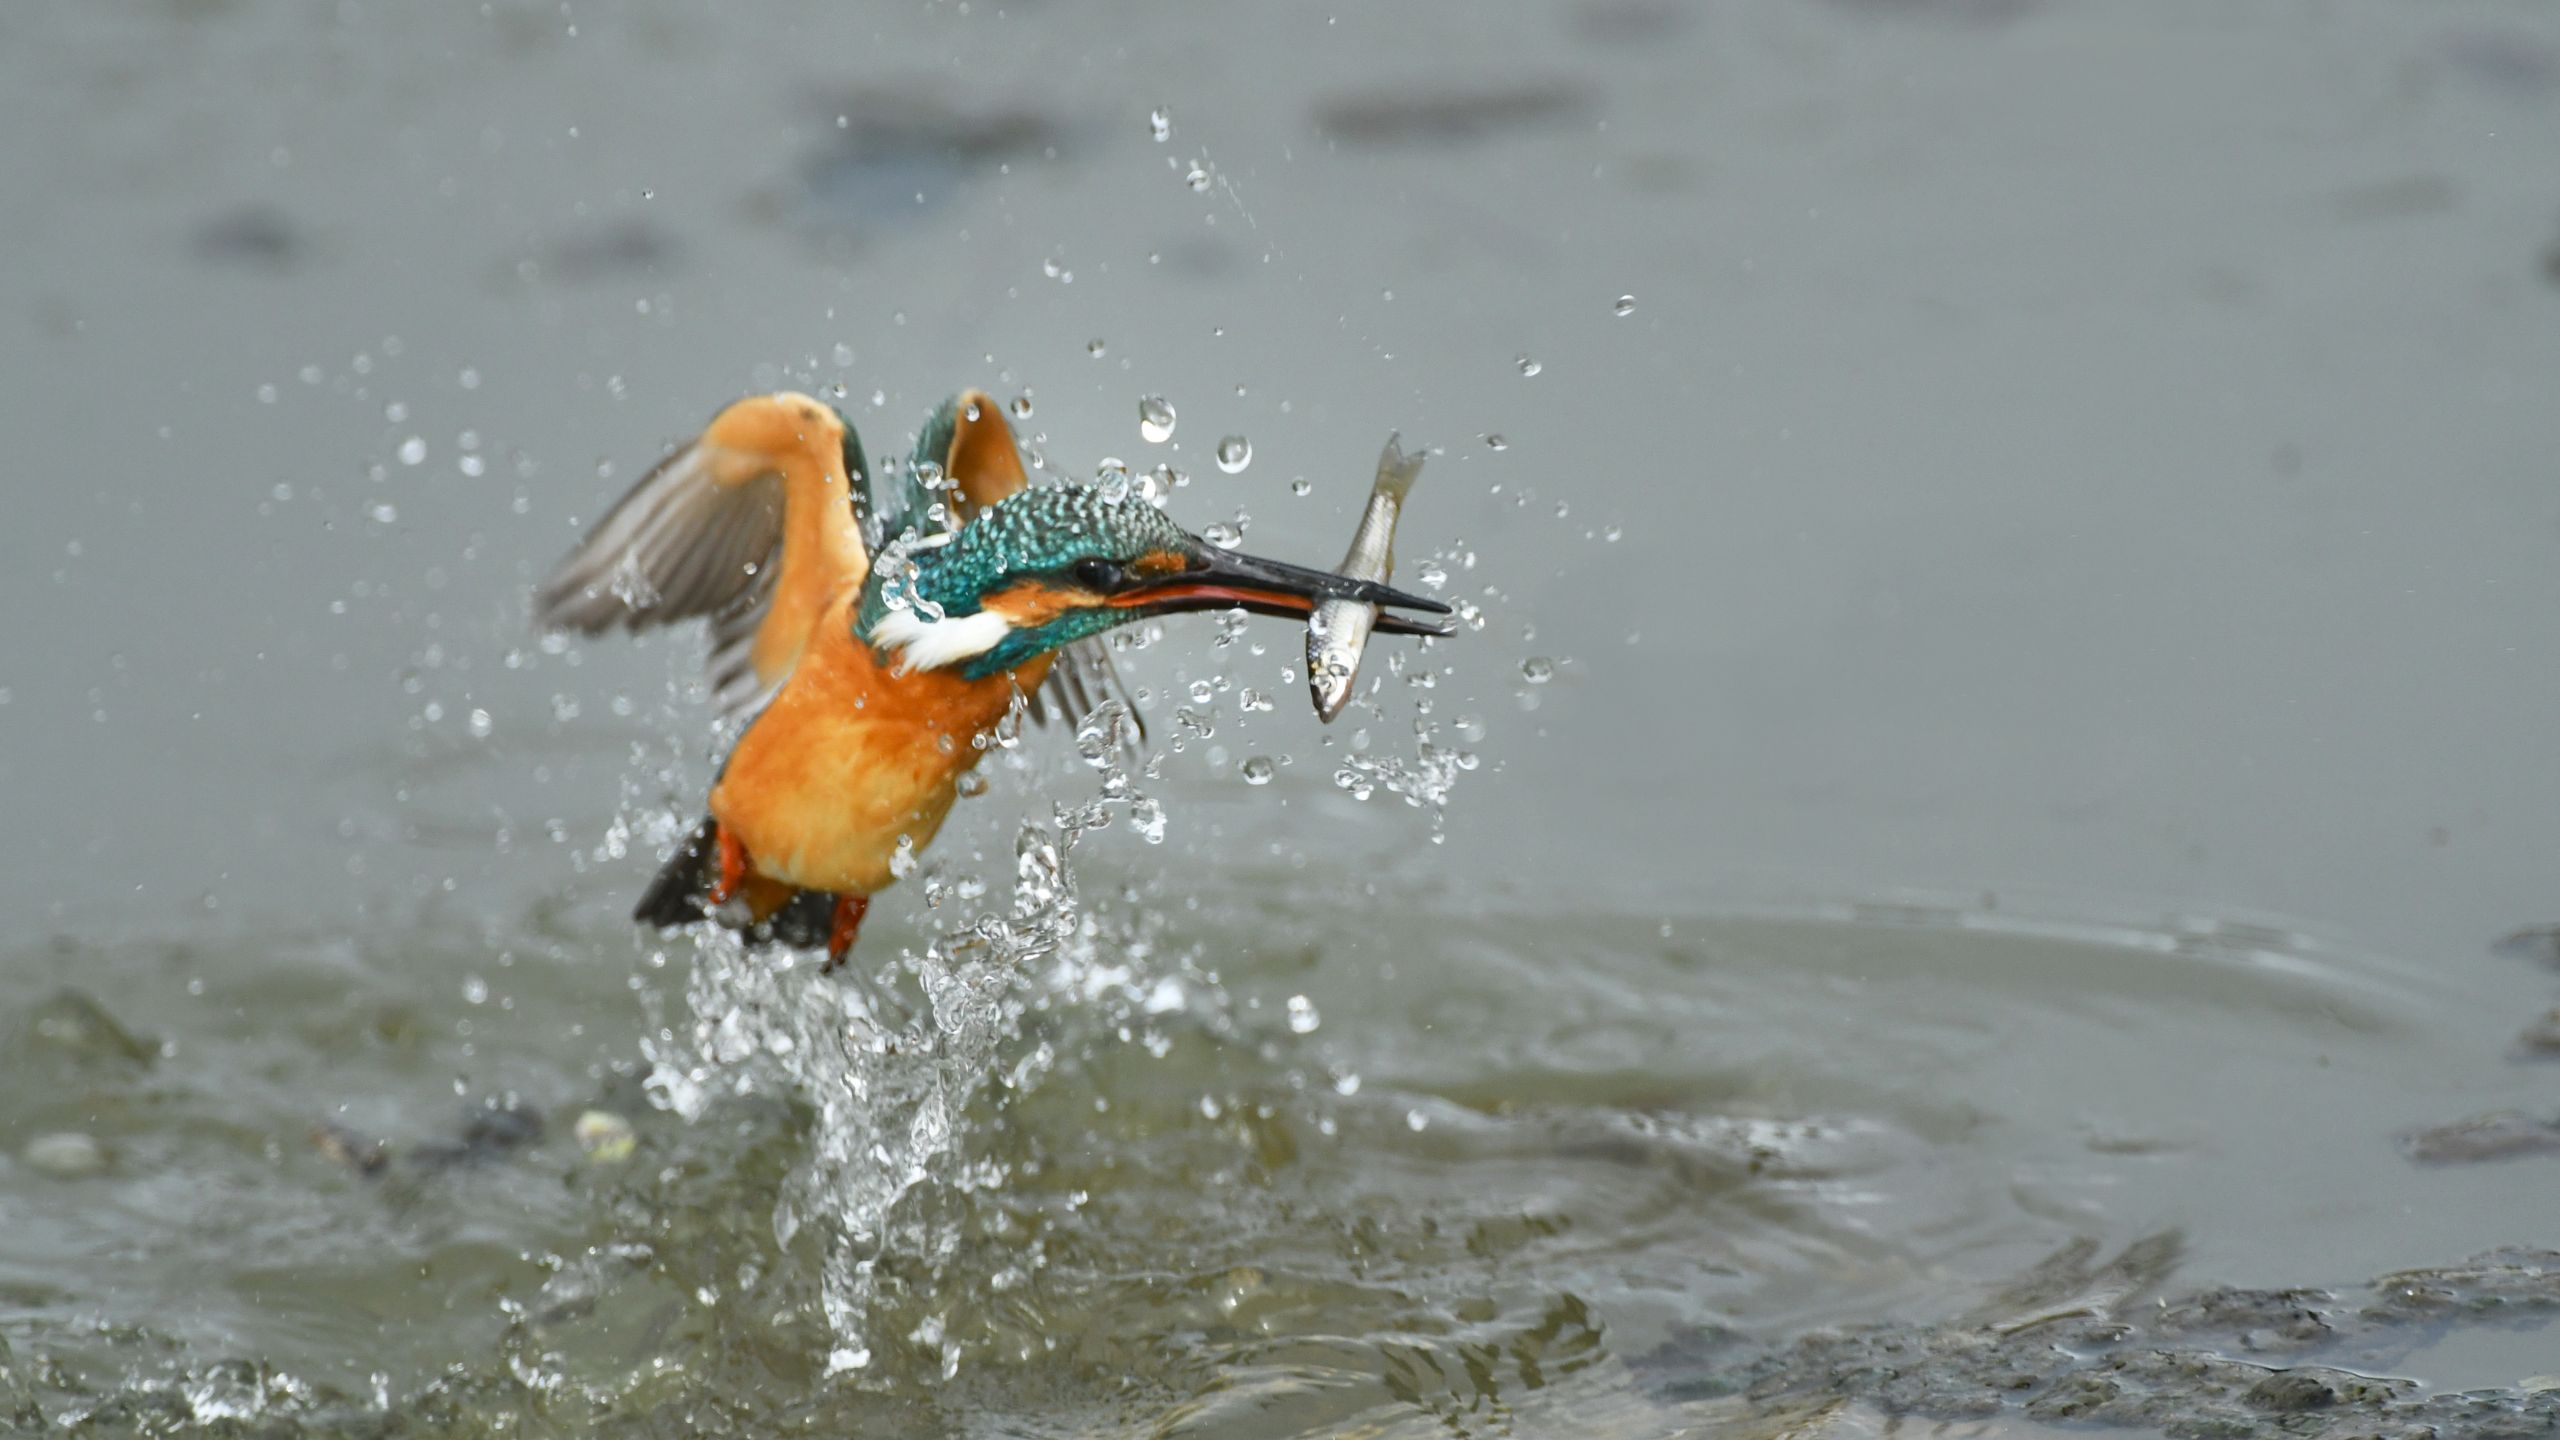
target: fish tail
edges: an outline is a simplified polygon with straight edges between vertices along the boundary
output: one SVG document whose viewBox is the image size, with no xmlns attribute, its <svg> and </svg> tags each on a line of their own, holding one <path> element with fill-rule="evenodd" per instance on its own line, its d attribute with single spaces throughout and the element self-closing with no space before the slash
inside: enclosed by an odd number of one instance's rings
<svg viewBox="0 0 2560 1440">
<path fill-rule="evenodd" d="M 1401 502 L 1422 470 L 1428 452 L 1418 451 L 1409 456 L 1400 448 L 1400 433 L 1391 433 L 1381 453 L 1374 486 L 1375 490 Z"/>
</svg>

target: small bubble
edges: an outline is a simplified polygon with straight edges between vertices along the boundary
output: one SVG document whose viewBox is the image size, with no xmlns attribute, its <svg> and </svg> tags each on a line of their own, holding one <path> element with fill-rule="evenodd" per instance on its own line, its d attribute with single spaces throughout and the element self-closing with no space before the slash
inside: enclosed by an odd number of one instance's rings
<svg viewBox="0 0 2560 1440">
<path fill-rule="evenodd" d="M 1216 462 L 1222 471 L 1229 474 L 1240 473 L 1249 466 L 1252 456 L 1252 448 L 1247 438 L 1241 435 L 1228 435 L 1220 441 L 1216 450 Z"/>
<path fill-rule="evenodd" d="M 1452 727 L 1458 738 L 1468 743 L 1477 743 L 1483 740 L 1488 730 L 1483 717 L 1468 713 L 1457 718 Z"/>
<path fill-rule="evenodd" d="M 1553 678 L 1554 670 L 1553 662 L 1545 656 L 1531 656 L 1522 662 L 1521 671 L 1523 679 L 1531 684 L 1546 684 Z"/>
<path fill-rule="evenodd" d="M 1308 997 L 1301 993 L 1289 997 L 1286 1003 L 1289 1028 L 1296 1034 L 1309 1034 L 1319 1028 L 1321 1021 L 1318 1011 Z"/>
<path fill-rule="evenodd" d="M 1504 435 L 1497 433 L 1484 435 L 1483 439 L 1490 449 L 1497 452 L 1506 451 L 1509 447 L 1509 442 Z"/>
<path fill-rule="evenodd" d="M 1149 443 L 1160 444 L 1169 440 L 1175 431 L 1177 420 L 1175 408 L 1160 394 L 1142 397 L 1138 403 L 1139 425 L 1141 437 Z"/>
<path fill-rule="evenodd" d="M 256 399 L 263 404 L 275 404 L 278 399 L 278 387 L 272 383 L 261 383 L 256 390 Z"/>
<path fill-rule="evenodd" d="M 1090 357 L 1097 359 L 1103 358 L 1107 350 L 1106 343 L 1103 339 L 1097 338 L 1089 341 L 1086 348 Z"/>
<path fill-rule="evenodd" d="M 457 382 L 463 390 L 476 390 L 481 384 L 481 373 L 475 368 L 466 366 L 458 372 Z"/>
<path fill-rule="evenodd" d="M 416 466 L 424 462 L 427 456 L 427 445 L 422 437 L 413 435 L 402 442 L 398 449 L 397 455 L 402 464 L 409 466 Z"/>
<path fill-rule="evenodd" d="M 918 861 L 911 836 L 903 834 L 898 837 L 889 867 L 893 877 L 903 878 L 913 873 L 917 867 Z"/>
<path fill-rule="evenodd" d="M 1292 480 L 1290 488 L 1293 495 L 1301 497 L 1309 495 L 1312 490 L 1311 482 L 1302 477 Z"/>
<path fill-rule="evenodd" d="M 1222 521 L 1212 522 L 1201 531 L 1201 537 L 1219 548 L 1232 549 L 1242 542 L 1242 531 L 1234 525 Z"/>
<path fill-rule="evenodd" d="M 1011 414 L 1018 419 L 1029 419 L 1034 413 L 1032 393 L 1026 390 L 1011 401 L 1009 408 Z"/>
<path fill-rule="evenodd" d="M 1275 768 L 1271 759 L 1261 755 L 1251 755 L 1244 760 L 1240 768 L 1241 774 L 1246 783 L 1257 786 L 1267 785 L 1274 778 Z"/>
<path fill-rule="evenodd" d="M 1210 172 L 1199 163 L 1195 161 L 1185 175 L 1184 182 L 1189 189 L 1196 193 L 1206 192 L 1213 181 Z"/>
<path fill-rule="evenodd" d="M 832 346 L 831 357 L 835 366 L 841 369 L 850 367 L 856 362 L 856 352 L 848 343 L 838 342 Z"/>
<path fill-rule="evenodd" d="M 1521 354 L 1515 362 L 1519 372 L 1524 378 L 1536 376 L 1542 372 L 1542 363 L 1527 354 Z"/>
<path fill-rule="evenodd" d="M 1172 125 L 1169 112 L 1166 108 L 1158 107 L 1151 112 L 1149 119 L 1151 137 L 1158 143 L 1167 142 L 1172 132 Z"/>
<path fill-rule="evenodd" d="M 1635 297 L 1631 294 L 1622 294 L 1617 298 L 1612 307 L 1612 314 L 1618 317 L 1624 317 L 1633 313 L 1636 305 Z"/>
</svg>

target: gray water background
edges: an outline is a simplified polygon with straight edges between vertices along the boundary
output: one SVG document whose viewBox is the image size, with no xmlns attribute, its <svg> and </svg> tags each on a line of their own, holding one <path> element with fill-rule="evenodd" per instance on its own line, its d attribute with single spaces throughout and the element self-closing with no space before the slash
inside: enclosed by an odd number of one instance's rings
<svg viewBox="0 0 2560 1440">
<path fill-rule="evenodd" d="M 204 949 L 211 985 L 253 986 L 268 937 L 424 935 L 413 978 L 443 994 L 486 969 L 471 939 L 568 895 L 585 908 L 583 965 L 543 984 L 619 996 L 639 950 L 612 917 L 647 858 L 598 858 L 628 799 L 691 803 L 651 767 L 699 743 L 666 693 L 681 645 L 543 652 L 524 628 L 524 588 L 663 446 L 746 389 L 840 384 L 875 453 L 898 451 L 927 405 L 965 383 L 1034 396 L 1037 447 L 1075 476 L 1106 454 L 1190 471 L 1171 508 L 1193 527 L 1249 512 L 1248 549 L 1321 563 L 1339 549 L 1386 431 L 1436 446 L 1405 546 L 1473 552 L 1451 589 L 1486 606 L 1432 699 L 1488 729 L 1437 847 L 1419 813 L 1337 795 L 1280 626 L 1239 659 L 1195 620 L 1129 663 L 1158 693 L 1221 672 L 1279 697 L 1176 759 L 1163 788 L 1178 843 L 1105 861 L 1204 894 L 1251 893 L 1358 958 L 1424 914 L 1511 914 L 1621 954 L 1761 912 L 1966 923 L 2022 914 L 2075 935 L 2243 937 L 2225 949 L 2335 973 L 2285 1012 L 2372 1009 L 2369 1050 L 2261 1029 L 2129 948 L 2054 967 L 2055 1007 L 2150 1006 L 2112 1048 L 1994 1003 L 1961 1100 L 2025 1131 L 2176 1130 L 2188 1162 L 2086 1179 L 2063 1228 L 2186 1228 L 2191 1272 L 2226 1282 L 2336 1281 L 2536 1237 L 2541 1171 L 2411 1168 L 2388 1142 L 2402 1127 L 2550 1099 L 2549 1074 L 2501 1057 L 2549 987 L 2489 942 L 2557 912 L 2560 511 L 2560 28 L 2535 4 L 1625 3 L 1348 10 L 1071 5 L 442 7 L 240 2 L 25 9 L 0 19 L 0 289 L 9 516 L 0 527 L 0 904 L 24 995 L 80 977 L 60 949 Z M 1931 1088 L 1894 1064 L 1890 963 L 1859 960 L 1760 1032 L 1782 978 L 1710 1008 L 1777 1055 L 1853 1049 L 1870 1084 Z M 1138 438 L 1135 401 L 1159 392 L 1181 410 L 1172 448 Z M 1330 1015 L 1360 1003 L 1359 964 L 1311 992 Z M 578 1036 L 562 1060 L 630 1054 L 628 1032 Z M 1223 476 L 1209 452 L 1229 432 L 1251 437 L 1251 467 Z M 1254 753 L 1294 760 L 1266 790 L 1236 775 Z M 1502 999 L 1461 1011 L 1499 1048 Z M 1453 962 L 1419 985 L 1495 988 Z M 13 1263 L 79 1274 L 78 1248 Z"/>
</svg>

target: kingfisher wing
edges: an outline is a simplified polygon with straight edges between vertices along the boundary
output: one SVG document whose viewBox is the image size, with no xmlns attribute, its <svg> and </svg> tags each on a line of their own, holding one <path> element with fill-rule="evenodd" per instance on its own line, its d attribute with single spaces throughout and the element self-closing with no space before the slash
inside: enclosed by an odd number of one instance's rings
<svg viewBox="0 0 2560 1440">
<path fill-rule="evenodd" d="M 996 400 L 985 391 L 972 389 L 955 394 L 940 405 L 920 433 L 913 455 L 894 491 L 902 519 L 871 540 L 875 554 L 882 539 L 911 523 L 922 529 L 938 483 L 953 524 L 963 524 L 980 512 L 1030 485 L 1015 438 Z M 1043 683 L 1026 697 L 1031 717 L 1038 722 L 1058 721 L 1074 727 L 1106 700 L 1118 700 L 1130 716 L 1133 739 L 1144 740 L 1144 722 L 1102 636 L 1065 646 L 1056 656 Z"/>
<path fill-rule="evenodd" d="M 1031 719 L 1044 724 L 1054 720 L 1075 727 L 1106 701 L 1117 701 L 1130 719 L 1126 749 L 1134 758 L 1147 737 L 1144 715 L 1118 672 L 1114 659 L 1103 637 L 1091 637 L 1060 649 L 1043 683 L 1026 698 Z"/>
<path fill-rule="evenodd" d="M 970 389 L 946 398 L 928 418 L 906 463 L 864 486 L 864 539 L 872 554 L 907 527 L 926 534 L 964 525 L 984 509 L 1030 486 L 1015 440 L 996 400 L 984 390 Z M 947 518 L 934 518 L 929 512 L 939 498 Z"/>
<path fill-rule="evenodd" d="M 772 469 L 730 485 L 715 480 L 705 445 L 694 441 L 670 453 L 602 516 L 535 592 L 534 617 L 541 627 L 591 634 L 612 630 L 641 631 L 699 618 L 709 621 L 710 649 L 707 671 L 715 705 L 726 718 L 757 707 L 786 676 L 759 676 L 751 657 L 756 636 L 771 607 L 779 566 L 786 498 L 782 476 Z M 860 478 L 869 474 L 851 424 L 846 425 L 844 448 L 849 473 Z"/>
</svg>

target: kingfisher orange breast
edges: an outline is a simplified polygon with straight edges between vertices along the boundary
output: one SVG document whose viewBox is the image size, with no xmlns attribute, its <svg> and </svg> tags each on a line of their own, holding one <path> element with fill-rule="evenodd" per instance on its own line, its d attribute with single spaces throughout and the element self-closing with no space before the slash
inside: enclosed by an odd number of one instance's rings
<svg viewBox="0 0 2560 1440">
<path fill-rule="evenodd" d="M 709 798 L 712 815 L 746 849 L 754 872 L 801 888 L 869 895 L 892 884 L 891 860 L 903 835 L 919 853 L 932 841 L 955 798 L 957 782 L 985 753 L 974 741 L 996 723 L 1011 703 L 1016 683 L 1035 688 L 1048 667 L 1045 659 L 1006 674 L 970 681 L 951 671 L 892 672 L 852 635 L 850 614 L 859 587 L 847 587 L 824 606 L 791 676 L 738 742 Z"/>
</svg>

